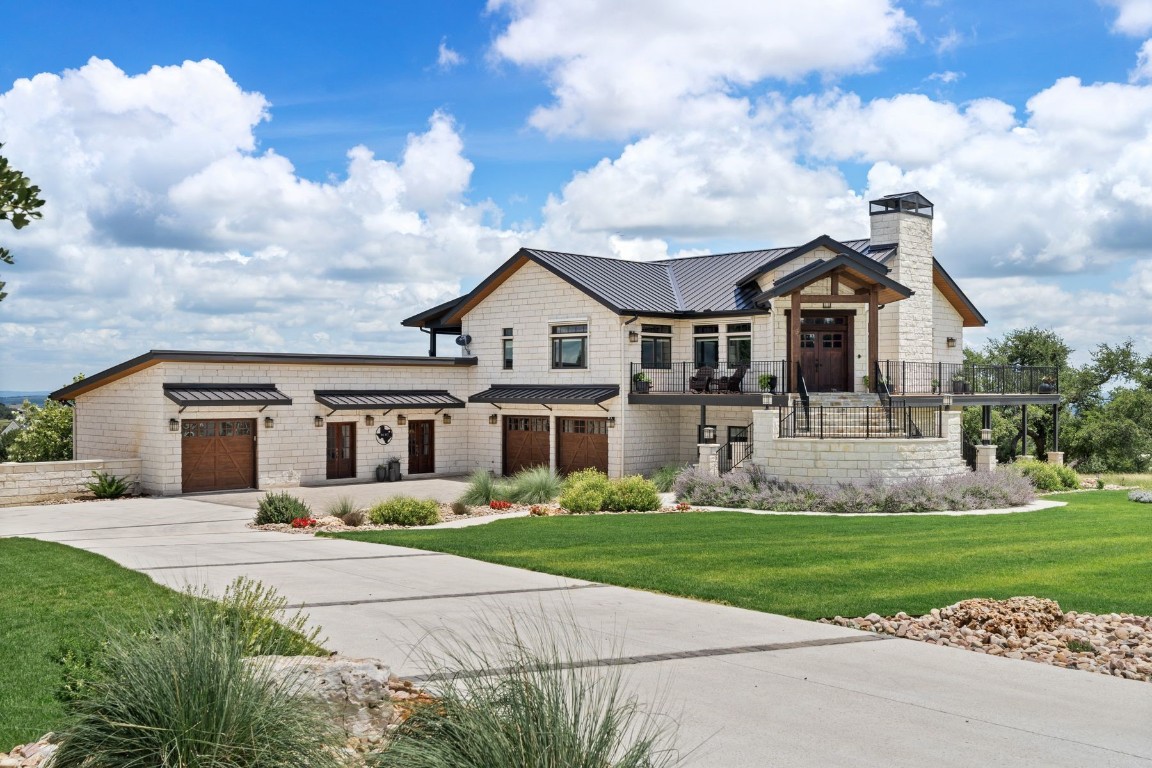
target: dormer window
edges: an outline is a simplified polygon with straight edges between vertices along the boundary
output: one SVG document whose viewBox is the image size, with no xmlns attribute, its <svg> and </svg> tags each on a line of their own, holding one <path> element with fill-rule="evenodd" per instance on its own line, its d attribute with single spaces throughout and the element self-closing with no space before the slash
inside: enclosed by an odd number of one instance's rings
<svg viewBox="0 0 1152 768">
<path fill-rule="evenodd" d="M 551 326 L 552 358 L 552 369 L 580 369 L 587 368 L 587 324 L 559 324 Z"/>
</svg>

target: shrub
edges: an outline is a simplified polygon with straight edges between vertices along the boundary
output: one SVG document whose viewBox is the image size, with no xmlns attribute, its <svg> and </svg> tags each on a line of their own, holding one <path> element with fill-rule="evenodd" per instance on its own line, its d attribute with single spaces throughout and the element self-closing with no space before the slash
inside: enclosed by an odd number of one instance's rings
<svg viewBox="0 0 1152 768">
<path fill-rule="evenodd" d="M 367 514 L 362 510 L 356 509 L 340 516 L 341 521 L 346 525 L 352 527 L 357 527 L 363 525 L 367 522 Z"/>
<path fill-rule="evenodd" d="M 357 507 L 353 499 L 347 496 L 341 496 L 327 504 L 324 511 L 325 516 L 334 516 L 342 519 L 347 515 L 357 511 Z"/>
<path fill-rule="evenodd" d="M 563 482 L 559 476 L 548 467 L 540 466 L 524 469 L 517 473 L 508 481 L 507 500 L 523 504 L 537 504 L 550 502 L 559 496 Z M 497 498 L 505 498 L 498 493 Z"/>
<path fill-rule="evenodd" d="M 293 519 L 312 516 L 310 508 L 301 500 L 286 492 L 272 493 L 270 492 L 260 499 L 255 520 L 256 525 L 275 524 L 290 524 Z"/>
<path fill-rule="evenodd" d="M 1152 491 L 1140 490 L 1134 490 L 1129 492 L 1128 497 L 1130 501 L 1141 503 L 1152 503 Z"/>
<path fill-rule="evenodd" d="M 191 600 L 180 621 L 171 621 L 151 633 L 114 633 L 108 638 L 102 660 L 103 672 L 73 705 L 74 713 L 59 733 L 59 745 L 53 763 L 57 768 L 96 768 L 100 766 L 161 765 L 206 768 L 254 768 L 301 765 L 336 768 L 338 737 L 322 704 L 304 694 L 298 680 L 276 676 L 267 661 L 245 661 L 247 644 L 243 627 L 237 622 L 220 621 L 217 609 L 209 601 Z"/>
<path fill-rule="evenodd" d="M 93 470 L 92 474 L 94 481 L 85 484 L 89 491 L 98 499 L 116 499 L 126 494 L 129 488 L 126 480 L 111 474 Z"/>
<path fill-rule="evenodd" d="M 368 512 L 369 519 L 374 523 L 382 525 L 389 524 L 407 526 L 430 525 L 440 521 L 438 502 L 430 500 L 423 500 L 405 496 L 399 496 L 376 503 Z"/>
<path fill-rule="evenodd" d="M 487 470 L 477 469 L 470 475 L 467 488 L 458 501 L 468 506 L 482 506 L 487 505 L 494 499 L 509 500 L 511 495 L 510 488 L 506 484 L 498 482 Z"/>
<path fill-rule="evenodd" d="M 612 490 L 611 483 L 605 474 L 595 469 L 585 469 L 570 474 L 564 481 L 564 488 L 559 500 L 560 506 L 573 513 L 586 513 L 604 510 L 608 498 Z"/>
<path fill-rule="evenodd" d="M 1075 471 L 1068 467 L 1051 464 L 1032 459 L 1018 461 L 1012 466 L 1017 471 L 1030 480 L 1038 491 L 1054 491 L 1076 489 L 1080 487 L 1079 477 Z"/>
<path fill-rule="evenodd" d="M 611 488 L 605 499 L 605 509 L 609 511 L 621 512 L 626 511 L 651 511 L 658 510 L 661 505 L 660 497 L 655 485 L 639 475 L 635 475 L 611 481 Z"/>
<path fill-rule="evenodd" d="M 656 470 L 652 475 L 650 479 L 659 492 L 664 493 L 671 492 L 676 479 L 679 474 L 686 468 L 680 465 L 665 465 Z"/>
<path fill-rule="evenodd" d="M 644 710 L 635 697 L 623 690 L 620 668 L 601 669 L 580 663 L 583 659 L 608 657 L 617 650 L 590 648 L 572 640 L 559 640 L 546 629 L 525 628 L 522 617 L 504 617 L 507 630 L 489 628 L 479 644 L 474 637 L 456 639 L 443 657 L 427 661 L 435 679 L 444 680 L 436 705 L 418 707 L 396 730 L 377 759 L 376 768 L 471 768 L 475 766 L 563 766 L 567 768 L 670 768 L 679 762 L 669 727 Z M 459 670 L 496 670 L 489 675 Z M 573 626 L 571 619 L 560 626 Z"/>
</svg>

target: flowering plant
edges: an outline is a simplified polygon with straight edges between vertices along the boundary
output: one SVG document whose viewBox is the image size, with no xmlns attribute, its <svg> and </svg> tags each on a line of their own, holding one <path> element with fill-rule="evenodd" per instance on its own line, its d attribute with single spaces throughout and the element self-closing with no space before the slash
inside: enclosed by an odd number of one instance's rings
<svg viewBox="0 0 1152 768">
<path fill-rule="evenodd" d="M 691 505 L 685 502 L 681 502 L 676 505 L 675 509 L 680 512 L 684 512 L 689 511 L 692 509 Z"/>
<path fill-rule="evenodd" d="M 315 519 L 308 517 L 297 517 L 292 520 L 290 524 L 292 528 L 305 528 L 317 525 L 318 521 Z"/>
<path fill-rule="evenodd" d="M 549 509 L 545 506 L 537 504 L 531 506 L 529 511 L 532 516 L 549 516 Z"/>
<path fill-rule="evenodd" d="M 489 507 L 494 510 L 505 510 L 509 509 L 513 506 L 510 502 L 501 500 L 493 500 L 489 503 Z"/>
</svg>

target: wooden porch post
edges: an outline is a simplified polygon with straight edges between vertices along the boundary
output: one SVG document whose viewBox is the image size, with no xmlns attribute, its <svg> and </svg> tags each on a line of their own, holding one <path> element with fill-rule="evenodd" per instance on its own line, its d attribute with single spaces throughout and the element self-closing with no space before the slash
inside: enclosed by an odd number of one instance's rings
<svg viewBox="0 0 1152 768">
<path fill-rule="evenodd" d="M 875 378 L 878 361 L 878 303 L 879 287 L 873 284 L 869 293 L 868 308 L 868 352 L 867 356 L 869 369 L 867 373 L 870 382 Z M 877 386 L 880 382 L 874 382 Z"/>
<path fill-rule="evenodd" d="M 791 392 L 799 392 L 799 382 L 797 372 L 800 355 L 801 302 L 801 294 L 798 290 L 792 294 L 790 337 L 791 358 L 789 363 L 788 381 L 792 382 Z"/>
</svg>

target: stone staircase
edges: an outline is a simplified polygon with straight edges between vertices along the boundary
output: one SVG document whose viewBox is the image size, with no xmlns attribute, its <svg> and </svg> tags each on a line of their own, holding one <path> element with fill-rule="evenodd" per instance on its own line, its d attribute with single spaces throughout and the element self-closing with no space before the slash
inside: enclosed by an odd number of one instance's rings
<svg viewBox="0 0 1152 768">
<path fill-rule="evenodd" d="M 931 434 L 936 430 L 935 413 L 929 409 L 885 408 L 876 393 L 813 393 L 810 397 L 808 420 L 804 419 L 798 403 L 796 408 L 797 436 L 821 436 L 825 439 L 831 438 L 858 439 L 903 438 L 920 433 Z"/>
<path fill-rule="evenodd" d="M 820 392 L 818 393 L 810 393 L 809 400 L 810 406 L 814 408 L 820 406 L 828 408 L 861 407 L 876 407 L 881 405 L 880 397 L 876 393 L 862 392 Z"/>
</svg>

